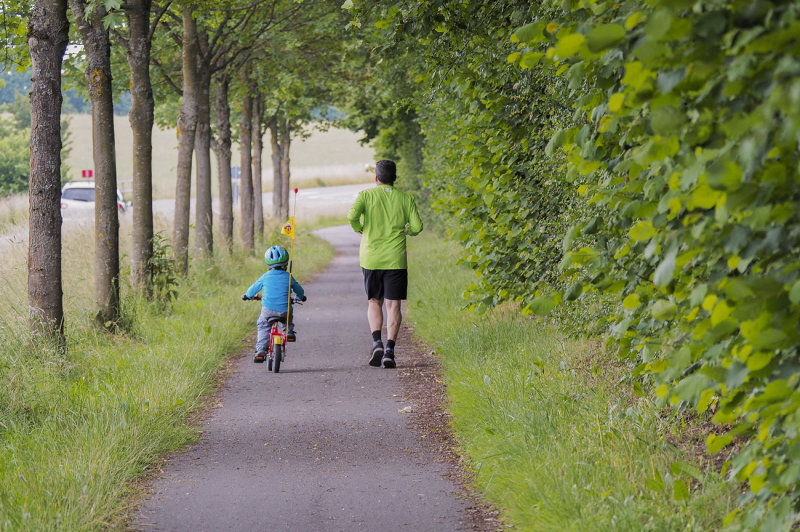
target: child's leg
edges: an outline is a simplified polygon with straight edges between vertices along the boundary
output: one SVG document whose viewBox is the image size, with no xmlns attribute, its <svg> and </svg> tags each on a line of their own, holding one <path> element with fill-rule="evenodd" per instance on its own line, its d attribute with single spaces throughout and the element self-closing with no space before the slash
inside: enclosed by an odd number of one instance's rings
<svg viewBox="0 0 800 532">
<path fill-rule="evenodd" d="M 268 322 L 269 310 L 262 306 L 260 317 L 257 321 L 257 333 L 256 352 L 266 352 L 269 339 L 270 326 Z"/>
</svg>

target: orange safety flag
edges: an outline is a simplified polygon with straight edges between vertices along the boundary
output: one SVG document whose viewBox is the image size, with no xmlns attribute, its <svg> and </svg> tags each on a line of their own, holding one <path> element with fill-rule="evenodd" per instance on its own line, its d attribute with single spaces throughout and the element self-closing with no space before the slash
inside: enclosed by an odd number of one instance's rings
<svg viewBox="0 0 800 532">
<path fill-rule="evenodd" d="M 281 233 L 290 236 L 293 240 L 295 237 L 295 233 L 294 229 L 295 221 L 294 217 L 291 217 L 282 227 Z"/>
</svg>

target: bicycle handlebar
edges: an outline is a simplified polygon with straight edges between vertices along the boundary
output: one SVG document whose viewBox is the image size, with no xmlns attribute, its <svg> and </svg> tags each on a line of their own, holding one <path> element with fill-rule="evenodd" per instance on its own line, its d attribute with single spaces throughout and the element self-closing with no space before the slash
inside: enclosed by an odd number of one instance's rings
<svg viewBox="0 0 800 532">
<path fill-rule="evenodd" d="M 251 298 L 248 298 L 245 293 L 243 296 L 242 294 L 242 300 L 245 301 L 259 300 L 259 302 L 262 298 L 260 294 L 258 294 Z M 297 299 L 293 297 L 291 298 L 291 302 L 294 303 L 301 305 L 308 299 L 305 295 L 302 299 Z"/>
</svg>

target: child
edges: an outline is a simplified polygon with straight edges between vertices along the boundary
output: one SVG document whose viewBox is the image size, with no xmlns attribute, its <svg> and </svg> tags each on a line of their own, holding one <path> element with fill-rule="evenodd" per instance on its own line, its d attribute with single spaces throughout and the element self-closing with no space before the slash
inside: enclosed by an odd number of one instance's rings
<svg viewBox="0 0 800 532">
<path fill-rule="evenodd" d="M 253 299 L 263 289 L 261 314 L 257 322 L 257 328 L 258 332 L 254 362 L 260 363 L 265 361 L 271 325 L 273 321 L 280 320 L 281 328 L 285 326 L 288 309 L 289 319 L 289 330 L 287 336 L 287 341 L 295 341 L 296 337 L 294 329 L 293 314 L 288 306 L 288 293 L 290 284 L 292 290 L 299 301 L 306 301 L 303 288 L 286 270 L 289 259 L 287 251 L 279 246 L 272 246 L 265 253 L 265 261 L 270 269 L 251 285 L 242 297 L 243 300 Z"/>
</svg>

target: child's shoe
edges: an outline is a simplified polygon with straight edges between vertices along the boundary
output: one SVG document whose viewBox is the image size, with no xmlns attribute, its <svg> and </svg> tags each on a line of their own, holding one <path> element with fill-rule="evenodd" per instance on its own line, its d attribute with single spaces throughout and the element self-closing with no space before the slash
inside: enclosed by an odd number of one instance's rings
<svg viewBox="0 0 800 532">
<path fill-rule="evenodd" d="M 295 342 L 296 340 L 296 333 L 294 330 L 290 330 L 287 335 L 287 342 Z"/>
<path fill-rule="evenodd" d="M 265 361 L 266 357 L 266 353 L 262 351 L 255 353 L 253 361 L 255 363 L 262 363 Z"/>
</svg>

